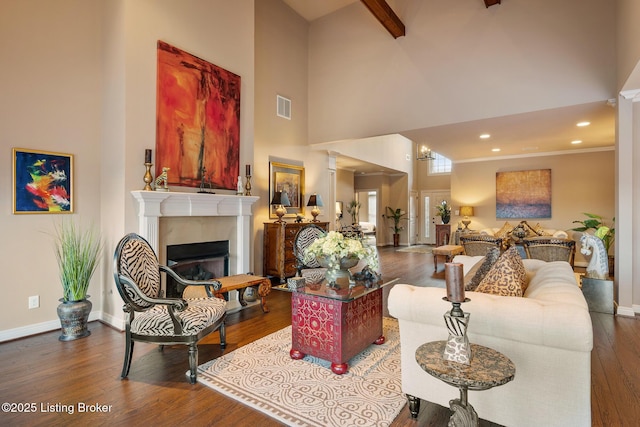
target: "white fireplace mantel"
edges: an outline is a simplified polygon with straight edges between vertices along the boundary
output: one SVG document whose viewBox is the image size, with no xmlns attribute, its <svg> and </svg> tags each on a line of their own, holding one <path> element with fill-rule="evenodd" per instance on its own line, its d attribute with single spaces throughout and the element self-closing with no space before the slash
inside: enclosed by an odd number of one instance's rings
<svg viewBox="0 0 640 427">
<path fill-rule="evenodd" d="M 174 192 L 163 192 L 139 190 L 130 191 L 137 203 L 139 221 L 138 233 L 148 241 L 156 253 L 159 254 L 159 217 L 202 217 L 215 216 L 236 217 L 237 230 L 236 239 L 236 252 L 232 258 L 237 260 L 235 271 L 240 272 L 246 272 L 250 270 L 251 227 L 252 205 L 260 198 L 256 196 L 243 196 L 219 194 Z"/>
</svg>

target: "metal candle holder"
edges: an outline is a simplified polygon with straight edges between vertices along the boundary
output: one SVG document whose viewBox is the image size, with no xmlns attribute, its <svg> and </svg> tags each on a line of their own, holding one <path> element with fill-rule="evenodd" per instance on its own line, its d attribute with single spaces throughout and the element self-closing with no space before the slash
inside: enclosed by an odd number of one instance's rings
<svg viewBox="0 0 640 427">
<path fill-rule="evenodd" d="M 146 168 L 146 171 L 143 179 L 145 183 L 144 190 L 148 191 L 152 191 L 152 188 L 150 184 L 153 182 L 153 178 L 150 169 L 153 164 L 149 162 L 145 162 L 144 164 Z"/>
<path fill-rule="evenodd" d="M 452 303 L 452 309 L 444 314 L 445 323 L 449 332 L 449 336 L 443 354 L 444 360 L 465 364 L 470 364 L 471 360 L 471 346 L 468 339 L 467 332 L 470 317 L 470 313 L 464 313 L 461 307 L 461 303 L 471 301 L 466 297 L 463 302 L 451 302 L 446 296 L 442 299 Z"/>
<path fill-rule="evenodd" d="M 251 175 L 246 175 L 246 180 L 244 196 L 251 196 Z"/>
</svg>

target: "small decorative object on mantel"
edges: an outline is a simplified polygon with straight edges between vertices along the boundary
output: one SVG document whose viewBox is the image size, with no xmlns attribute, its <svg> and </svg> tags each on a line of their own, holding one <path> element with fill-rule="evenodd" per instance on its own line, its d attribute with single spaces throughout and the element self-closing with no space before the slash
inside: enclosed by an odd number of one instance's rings
<svg viewBox="0 0 640 427">
<path fill-rule="evenodd" d="M 302 223 L 304 219 L 304 216 L 300 214 L 296 214 L 296 218 L 294 222 L 297 223 Z"/>
<path fill-rule="evenodd" d="M 461 303 L 471 301 L 465 297 L 463 274 L 463 265 L 460 263 L 445 263 L 445 277 L 447 296 L 442 299 L 452 303 L 453 307 L 451 311 L 444 314 L 445 323 L 449 332 L 449 336 L 443 354 L 445 360 L 469 365 L 471 362 L 471 346 L 468 339 L 467 331 L 470 315 L 469 313 L 464 313 L 460 306 Z"/>
<path fill-rule="evenodd" d="M 242 176 L 238 176 L 237 189 L 237 191 L 236 195 L 241 196 L 244 194 L 244 187 L 242 179 Z"/>
<path fill-rule="evenodd" d="M 145 162 L 144 164 L 146 168 L 146 171 L 143 179 L 145 183 L 144 190 L 147 191 L 152 191 L 151 183 L 153 182 L 153 178 L 150 170 L 152 165 L 151 160 L 152 149 L 145 149 Z"/>
<path fill-rule="evenodd" d="M 246 166 L 246 177 L 245 190 L 244 195 L 247 196 L 251 196 L 251 167 L 248 163 Z"/>
<path fill-rule="evenodd" d="M 211 181 L 207 181 L 206 178 L 206 168 L 203 166 L 201 169 L 201 181 L 200 188 L 198 192 L 198 193 L 215 194 L 214 192 L 210 191 L 212 188 Z"/>
<path fill-rule="evenodd" d="M 163 167 L 161 175 L 158 176 L 155 181 L 155 191 L 162 191 L 167 192 L 169 191 L 168 184 L 168 171 L 171 169 L 167 167 Z"/>
</svg>

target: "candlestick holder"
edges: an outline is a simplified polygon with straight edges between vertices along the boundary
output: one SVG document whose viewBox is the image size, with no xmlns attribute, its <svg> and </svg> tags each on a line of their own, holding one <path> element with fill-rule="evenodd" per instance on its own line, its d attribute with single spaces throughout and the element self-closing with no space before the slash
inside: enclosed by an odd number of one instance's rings
<svg viewBox="0 0 640 427">
<path fill-rule="evenodd" d="M 144 164 L 146 168 L 146 171 L 144 175 L 143 180 L 145 183 L 144 190 L 147 191 L 152 191 L 152 188 L 150 184 L 153 182 L 153 177 L 150 171 L 151 167 L 153 164 L 149 162 L 145 162 Z"/>
<path fill-rule="evenodd" d="M 246 196 L 251 196 L 251 175 L 246 175 L 245 191 L 244 194 Z"/>
<path fill-rule="evenodd" d="M 468 339 L 467 332 L 470 317 L 470 313 L 464 313 L 461 307 L 461 302 L 452 302 L 452 307 L 451 311 L 444 313 L 445 323 L 449 332 L 449 337 L 446 343 L 443 354 L 443 358 L 448 361 L 469 365 L 471 361 L 471 346 Z M 443 300 L 451 302 L 447 297 L 443 297 Z M 469 302 L 470 298 L 465 298 L 463 302 Z"/>
</svg>

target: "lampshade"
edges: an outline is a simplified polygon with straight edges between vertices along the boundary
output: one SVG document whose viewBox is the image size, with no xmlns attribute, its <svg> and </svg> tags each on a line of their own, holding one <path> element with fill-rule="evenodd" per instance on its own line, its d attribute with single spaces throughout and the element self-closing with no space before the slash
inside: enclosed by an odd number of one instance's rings
<svg viewBox="0 0 640 427">
<path fill-rule="evenodd" d="M 474 208 L 471 206 L 461 206 L 460 209 L 460 215 L 463 216 L 473 216 L 474 214 Z"/>
<path fill-rule="evenodd" d="M 275 193 L 274 191 L 273 197 L 271 201 L 271 205 L 275 205 L 290 206 L 290 202 L 289 200 L 286 192 L 280 192 L 276 191 Z"/>
<path fill-rule="evenodd" d="M 320 195 L 315 194 L 311 194 L 313 195 L 310 195 L 307 205 L 308 206 L 316 206 L 323 207 L 323 203 Z"/>
</svg>

